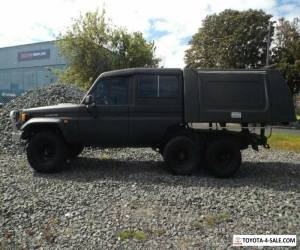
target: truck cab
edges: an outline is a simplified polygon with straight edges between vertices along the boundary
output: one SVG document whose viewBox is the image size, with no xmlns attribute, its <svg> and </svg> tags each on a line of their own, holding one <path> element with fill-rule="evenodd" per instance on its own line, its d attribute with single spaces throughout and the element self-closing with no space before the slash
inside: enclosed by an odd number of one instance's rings
<svg viewBox="0 0 300 250">
<path fill-rule="evenodd" d="M 102 74 L 95 82 L 83 100 L 82 104 L 86 104 L 88 108 L 81 110 L 84 112 L 79 116 L 86 116 L 86 119 L 79 120 L 79 126 L 80 134 L 85 145 L 122 146 L 138 147 L 158 145 L 165 132 L 170 126 L 183 123 L 183 78 L 182 71 L 178 69 L 170 69 L 166 70 L 158 69 L 129 69 L 114 71 Z"/>
</svg>

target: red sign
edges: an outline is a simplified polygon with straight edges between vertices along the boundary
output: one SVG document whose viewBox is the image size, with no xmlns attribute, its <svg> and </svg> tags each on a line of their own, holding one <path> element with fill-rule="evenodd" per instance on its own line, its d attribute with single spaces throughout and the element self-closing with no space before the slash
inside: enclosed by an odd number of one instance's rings
<svg viewBox="0 0 300 250">
<path fill-rule="evenodd" d="M 21 61 L 32 60 L 39 59 L 43 59 L 50 58 L 50 49 L 47 49 L 43 50 L 38 50 L 34 51 L 20 52 L 18 54 L 18 60 Z"/>
</svg>

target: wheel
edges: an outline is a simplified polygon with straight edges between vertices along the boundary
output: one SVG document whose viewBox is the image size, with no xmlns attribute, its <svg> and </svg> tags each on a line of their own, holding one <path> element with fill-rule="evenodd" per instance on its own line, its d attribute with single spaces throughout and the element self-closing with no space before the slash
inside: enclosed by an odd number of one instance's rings
<svg viewBox="0 0 300 250">
<path fill-rule="evenodd" d="M 73 145 L 68 145 L 67 150 L 67 154 L 68 158 L 73 159 L 75 158 L 83 151 L 84 147 L 84 146 L 79 144 L 75 144 Z"/>
<path fill-rule="evenodd" d="M 170 171 L 176 174 L 185 175 L 191 174 L 197 170 L 200 160 L 198 146 L 189 138 L 185 136 L 180 136 L 175 138 L 168 142 L 164 149 L 163 157 Z"/>
<path fill-rule="evenodd" d="M 213 141 L 209 144 L 206 153 L 206 158 L 207 168 L 213 175 L 217 177 L 224 178 L 232 176 L 239 170 L 241 163 L 241 154 L 240 149 L 238 144 L 232 140 L 228 139 L 221 139 Z"/>
<path fill-rule="evenodd" d="M 39 132 L 31 138 L 27 144 L 26 149 L 27 157 L 28 161 L 33 169 L 38 172 L 48 173 L 54 172 L 58 170 L 64 165 L 66 158 L 66 149 L 65 144 L 61 136 L 53 132 Z"/>
</svg>

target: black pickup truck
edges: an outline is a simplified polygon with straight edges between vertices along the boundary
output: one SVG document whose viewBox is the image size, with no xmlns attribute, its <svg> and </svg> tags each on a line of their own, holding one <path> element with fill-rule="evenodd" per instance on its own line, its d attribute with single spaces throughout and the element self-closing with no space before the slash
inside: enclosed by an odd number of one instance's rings
<svg viewBox="0 0 300 250">
<path fill-rule="evenodd" d="M 287 123 L 296 120 L 292 98 L 287 85 L 278 71 L 274 70 L 258 70 L 254 71 L 242 70 L 211 71 L 209 70 L 197 71 L 189 69 L 163 69 L 135 68 L 106 72 L 100 75 L 85 96 L 80 104 L 66 104 L 28 109 L 11 111 L 10 117 L 15 129 L 13 136 L 26 141 L 26 151 L 28 160 L 32 168 L 40 172 L 52 172 L 60 169 L 68 158 L 75 158 L 86 146 L 103 147 L 150 147 L 162 154 L 168 168 L 175 174 L 191 174 L 200 166 L 207 168 L 212 174 L 218 177 L 230 177 L 239 169 L 241 162 L 241 151 L 251 146 L 257 150 L 259 145 L 268 147 L 265 126 L 280 122 Z"/>
</svg>

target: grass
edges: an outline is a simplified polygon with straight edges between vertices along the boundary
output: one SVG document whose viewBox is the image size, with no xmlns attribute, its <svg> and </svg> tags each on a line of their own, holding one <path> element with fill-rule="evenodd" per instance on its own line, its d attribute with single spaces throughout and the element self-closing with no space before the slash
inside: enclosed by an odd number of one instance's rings
<svg viewBox="0 0 300 250">
<path fill-rule="evenodd" d="M 213 215 L 206 217 L 206 221 L 207 225 L 212 226 L 216 225 L 217 224 L 221 224 L 219 223 L 230 221 L 231 219 L 230 213 L 225 211 L 226 212 L 222 212 L 218 214 Z"/>
<path fill-rule="evenodd" d="M 231 214 L 227 211 L 222 211 L 222 212 L 215 214 L 210 214 L 203 216 L 198 220 L 192 222 L 191 225 L 195 230 L 199 230 L 200 231 L 204 230 L 206 226 L 214 227 L 222 223 L 224 223 L 232 221 L 232 219 Z"/>
<path fill-rule="evenodd" d="M 268 142 L 271 147 L 271 148 L 289 151 L 300 152 L 300 136 L 298 135 L 287 134 L 281 133 L 274 133 L 276 134 L 272 134 L 271 138 L 268 139 Z"/>
<path fill-rule="evenodd" d="M 146 240 L 146 236 L 144 232 L 142 231 L 136 230 L 138 231 L 130 230 L 124 230 L 122 231 L 117 234 L 118 239 L 119 237 L 121 241 L 126 240 L 132 238 L 133 238 L 137 240 L 143 241 Z"/>
</svg>

